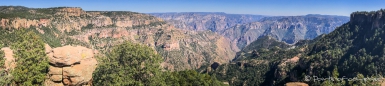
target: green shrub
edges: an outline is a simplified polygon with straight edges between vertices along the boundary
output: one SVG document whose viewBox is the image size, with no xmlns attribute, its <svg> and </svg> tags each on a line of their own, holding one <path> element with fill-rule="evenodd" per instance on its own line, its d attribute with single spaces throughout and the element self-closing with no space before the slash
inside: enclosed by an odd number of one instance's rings
<svg viewBox="0 0 385 86">
<path fill-rule="evenodd" d="M 43 84 L 45 78 L 48 71 L 48 66 L 49 66 L 48 62 L 48 58 L 45 53 L 45 49 L 43 41 L 40 38 L 37 34 L 31 31 L 20 30 L 15 33 L 20 39 L 10 46 L 15 53 L 14 58 L 15 58 L 18 65 L 15 68 L 11 73 L 14 79 L 16 85 L 22 85 L 29 86 L 33 85 L 40 86 Z"/>
<path fill-rule="evenodd" d="M 162 59 L 159 55 L 155 54 L 153 50 L 151 48 L 137 44 L 134 44 L 129 42 L 125 42 L 125 43 L 113 47 L 110 54 L 109 52 L 105 57 L 100 60 L 100 64 L 98 68 L 96 70 L 93 76 L 94 78 L 94 84 L 98 86 L 119 86 L 136 85 L 134 86 L 141 85 L 161 85 L 164 80 L 161 79 L 161 72 L 160 63 Z"/>
</svg>

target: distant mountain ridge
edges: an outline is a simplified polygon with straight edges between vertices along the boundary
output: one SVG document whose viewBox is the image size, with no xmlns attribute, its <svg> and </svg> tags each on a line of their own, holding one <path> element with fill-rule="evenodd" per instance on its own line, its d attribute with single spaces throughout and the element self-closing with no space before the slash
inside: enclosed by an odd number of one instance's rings
<svg viewBox="0 0 385 86">
<path fill-rule="evenodd" d="M 257 39 L 262 36 L 270 36 L 278 40 L 289 44 L 293 44 L 300 40 L 307 39 L 312 39 L 319 35 L 329 33 L 339 26 L 349 21 L 349 17 L 343 16 L 313 14 L 311 14 L 300 16 L 265 16 L 259 15 L 237 14 L 228 14 L 221 12 L 176 12 L 172 13 L 149 13 L 166 21 L 181 29 L 195 30 L 198 31 L 205 30 L 209 30 L 215 32 L 224 36 L 232 42 L 231 47 L 234 51 L 238 51 L 244 47 Z"/>
<path fill-rule="evenodd" d="M 182 29 L 192 30 L 199 31 L 210 30 L 214 32 L 217 32 L 222 31 L 227 28 L 237 24 L 240 24 L 254 22 L 264 17 L 265 16 L 259 15 L 239 14 L 229 14 L 222 12 L 173 12 L 171 13 L 148 13 L 148 14 L 161 18 L 166 21 L 171 23 L 172 24 L 176 27 Z"/>
<path fill-rule="evenodd" d="M 218 33 L 227 37 L 232 41 L 233 45 L 238 45 L 233 47 L 233 48 L 237 47 L 241 49 L 245 46 L 256 40 L 262 36 L 270 36 L 278 40 L 278 41 L 282 41 L 289 44 L 293 44 L 300 40 L 308 39 L 312 39 L 318 36 L 318 35 L 330 33 L 332 31 L 337 27 L 349 21 L 349 17 L 341 16 L 319 15 L 308 15 L 304 16 L 284 16 L 266 17 L 261 19 L 257 22 L 255 22 L 244 24 L 239 24 L 232 27 L 228 28 L 222 32 Z"/>
</svg>

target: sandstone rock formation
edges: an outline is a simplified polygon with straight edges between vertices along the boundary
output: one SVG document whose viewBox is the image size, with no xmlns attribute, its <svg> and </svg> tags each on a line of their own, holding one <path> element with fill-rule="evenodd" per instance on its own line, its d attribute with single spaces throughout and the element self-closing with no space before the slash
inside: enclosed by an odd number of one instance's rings
<svg viewBox="0 0 385 86">
<path fill-rule="evenodd" d="M 19 18 L 13 19 L 3 19 L 3 17 L 0 21 L 0 27 L 5 28 L 14 28 L 18 29 L 23 28 L 30 28 L 30 26 L 37 26 L 39 25 L 39 21 L 38 20 L 24 19 Z"/>
<path fill-rule="evenodd" d="M 3 50 L 5 57 L 0 57 L 1 58 L 5 58 L 5 62 L 4 67 L 5 65 L 5 70 L 7 71 L 16 67 L 15 57 L 14 59 L 13 55 L 14 55 L 12 50 L 8 47 L 5 47 L 0 49 Z"/>
<path fill-rule="evenodd" d="M 52 49 L 46 44 L 45 49 L 46 47 L 46 52 L 49 57 L 49 61 L 50 65 L 48 74 L 49 78 L 49 79 L 46 80 L 45 84 L 48 86 L 62 86 L 67 85 L 74 86 L 85 85 L 92 80 L 92 74 L 95 69 L 96 69 L 97 65 L 97 61 L 94 57 L 94 52 L 92 49 L 88 49 L 84 47 L 78 46 L 65 46 Z"/>
</svg>

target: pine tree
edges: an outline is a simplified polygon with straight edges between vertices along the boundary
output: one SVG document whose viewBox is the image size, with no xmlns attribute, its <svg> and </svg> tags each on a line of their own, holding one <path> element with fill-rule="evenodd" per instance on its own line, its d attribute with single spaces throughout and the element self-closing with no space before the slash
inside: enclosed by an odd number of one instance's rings
<svg viewBox="0 0 385 86">
<path fill-rule="evenodd" d="M 4 68 L 5 60 L 4 58 L 5 54 L 4 56 L 4 51 L 0 50 L 0 66 L 0 70 Z M 3 47 L 3 43 L 0 42 L 0 49 Z"/>
<path fill-rule="evenodd" d="M 98 86 L 123 86 L 132 85 L 136 86 L 151 85 L 165 85 L 163 78 L 161 76 L 162 74 L 160 66 L 160 63 L 162 60 L 160 56 L 154 53 L 153 49 L 138 44 L 134 44 L 129 42 L 124 43 L 113 47 L 111 51 L 106 56 L 101 58 L 103 60 L 99 60 L 100 64 L 94 73 L 93 78 L 94 76 L 94 84 Z"/>
<path fill-rule="evenodd" d="M 16 85 L 21 85 L 29 86 L 34 85 L 42 85 L 44 81 L 47 72 L 48 66 L 48 58 L 45 53 L 44 49 L 44 44 L 43 42 L 37 34 L 31 31 L 19 30 L 20 31 L 16 31 L 16 36 L 19 36 L 16 38 L 19 38 L 11 47 L 14 52 L 14 58 L 16 59 L 17 65 L 13 71 L 11 73 L 14 79 Z"/>
</svg>

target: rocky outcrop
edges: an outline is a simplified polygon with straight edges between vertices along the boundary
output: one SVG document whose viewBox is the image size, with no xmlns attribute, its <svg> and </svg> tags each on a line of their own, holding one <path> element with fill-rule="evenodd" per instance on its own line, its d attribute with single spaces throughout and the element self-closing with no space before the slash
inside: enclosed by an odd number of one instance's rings
<svg viewBox="0 0 385 86">
<path fill-rule="evenodd" d="M 4 57 L 0 57 L 1 58 L 5 58 L 5 62 L 4 67 L 5 65 L 5 70 L 8 71 L 11 69 L 14 69 L 16 66 L 15 58 L 12 56 L 14 55 L 12 50 L 8 47 L 5 47 L 0 49 L 4 52 Z"/>
<path fill-rule="evenodd" d="M 5 28 L 14 28 L 18 29 L 23 28 L 30 28 L 30 26 L 37 26 L 39 25 L 39 21 L 38 20 L 24 19 L 17 18 L 15 19 L 1 19 L 0 22 L 0 27 Z"/>
<path fill-rule="evenodd" d="M 54 56 L 49 58 L 49 62 L 54 66 L 70 66 L 75 64 L 79 64 L 82 59 L 89 59 L 94 57 L 93 54 L 94 56 L 93 50 L 78 46 L 74 47 L 70 46 L 66 46 L 62 47 L 54 48 L 52 51 Z"/>
<path fill-rule="evenodd" d="M 52 49 L 47 44 L 45 45 L 46 51 L 47 56 L 48 55 L 50 64 L 48 73 L 49 79 L 46 80 L 45 83 L 48 86 L 60 86 L 69 85 L 74 86 L 85 85 L 92 80 L 92 74 L 95 69 L 96 69 L 97 65 L 97 61 L 94 57 L 94 50 L 79 46 L 65 46 Z"/>
<path fill-rule="evenodd" d="M 137 22 L 136 17 L 141 17 L 142 14 L 138 15 L 135 14 L 129 15 L 113 16 L 113 17 L 106 15 L 94 15 L 94 12 L 90 12 L 89 14 L 88 11 L 86 15 L 91 16 L 92 16 L 90 19 L 80 18 L 67 17 L 65 16 L 57 18 L 53 18 L 54 21 L 55 19 L 55 22 L 51 22 L 52 25 L 55 25 L 56 28 L 61 31 L 70 31 L 75 30 L 79 31 L 80 30 L 84 27 L 86 27 L 90 25 L 93 27 L 104 27 L 108 26 L 125 27 L 130 27 L 143 24 L 149 24 L 153 22 L 159 21 L 161 21 L 156 19 L 150 20 L 144 20 L 138 21 Z M 101 14 L 103 14 L 103 12 L 98 13 Z"/>
<path fill-rule="evenodd" d="M 350 20 L 352 24 L 365 24 L 367 26 L 371 25 L 371 29 L 376 28 L 382 28 L 385 23 L 383 20 L 385 20 L 385 16 L 384 12 L 385 13 L 384 9 L 379 10 L 381 11 L 364 12 L 355 12 L 351 14 L 351 16 Z"/>
</svg>

